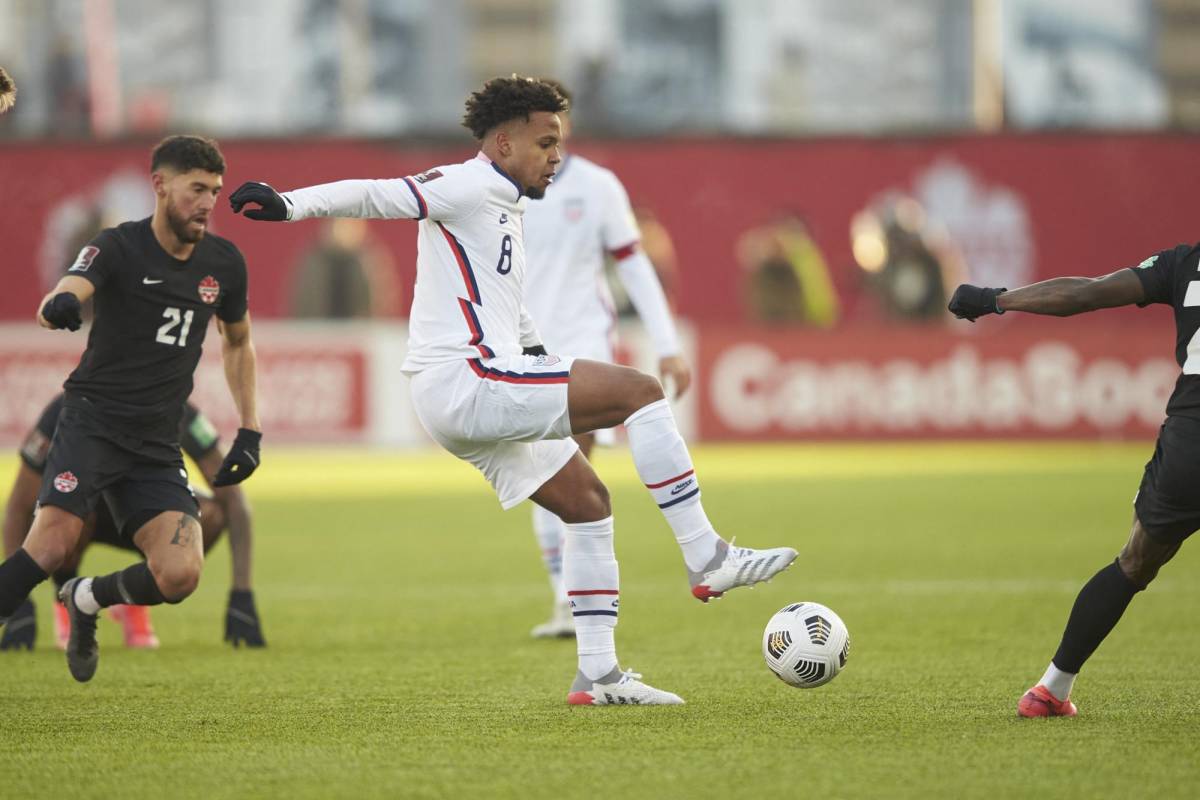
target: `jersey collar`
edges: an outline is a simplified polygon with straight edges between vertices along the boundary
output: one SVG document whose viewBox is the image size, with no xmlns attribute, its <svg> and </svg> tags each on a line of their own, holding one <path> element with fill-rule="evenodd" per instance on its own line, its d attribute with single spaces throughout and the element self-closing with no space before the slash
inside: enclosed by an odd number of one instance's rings
<svg viewBox="0 0 1200 800">
<path fill-rule="evenodd" d="M 481 151 L 477 154 L 476 159 L 481 160 L 490 165 L 496 172 L 510 183 L 516 189 L 518 201 L 524 195 L 524 191 L 520 184 L 484 153 Z"/>
</svg>

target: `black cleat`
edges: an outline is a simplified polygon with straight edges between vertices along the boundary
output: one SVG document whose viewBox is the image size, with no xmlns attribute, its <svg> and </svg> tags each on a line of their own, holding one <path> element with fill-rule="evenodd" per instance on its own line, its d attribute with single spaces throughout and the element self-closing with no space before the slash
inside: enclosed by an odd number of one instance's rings
<svg viewBox="0 0 1200 800">
<path fill-rule="evenodd" d="M 25 649 L 32 651 L 36 636 L 36 622 L 35 609 L 32 600 L 27 598 L 13 613 L 6 622 L 0 618 L 0 624 L 5 624 L 0 640 L 0 651 Z"/>
<path fill-rule="evenodd" d="M 74 578 L 65 583 L 59 593 L 59 599 L 67 609 L 70 620 L 70 636 L 66 650 L 67 663 L 73 677 L 79 682 L 86 682 L 94 676 L 98 663 L 98 645 L 96 638 L 97 615 L 87 614 L 79 610 L 74 601 L 75 589 L 82 578 Z"/>
</svg>

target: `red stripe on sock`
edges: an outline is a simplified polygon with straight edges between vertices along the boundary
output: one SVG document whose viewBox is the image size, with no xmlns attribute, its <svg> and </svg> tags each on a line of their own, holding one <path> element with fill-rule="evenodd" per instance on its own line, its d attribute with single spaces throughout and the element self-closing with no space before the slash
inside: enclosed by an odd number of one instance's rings
<svg viewBox="0 0 1200 800">
<path fill-rule="evenodd" d="M 654 484 L 646 484 L 646 488 L 653 489 L 661 488 L 681 480 L 689 476 L 694 474 L 694 468 L 680 475 L 662 482 Z"/>
<path fill-rule="evenodd" d="M 619 595 L 619 591 L 614 589 L 596 589 L 592 590 L 574 590 L 566 592 L 568 596 L 610 595 Z"/>
</svg>

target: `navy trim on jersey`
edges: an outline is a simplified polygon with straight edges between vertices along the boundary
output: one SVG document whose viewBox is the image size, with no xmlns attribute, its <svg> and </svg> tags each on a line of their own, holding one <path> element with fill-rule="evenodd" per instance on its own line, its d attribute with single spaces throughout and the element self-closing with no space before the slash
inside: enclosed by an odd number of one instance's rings
<svg viewBox="0 0 1200 800">
<path fill-rule="evenodd" d="M 490 161 L 491 165 L 494 170 L 512 184 L 517 189 L 517 199 L 519 200 L 524 194 L 524 190 L 522 186 L 498 165 L 494 161 Z"/>
<path fill-rule="evenodd" d="M 495 358 L 495 353 L 491 348 L 483 344 L 484 334 L 472 303 L 464 298 L 459 298 L 459 303 L 472 335 L 469 345 L 476 347 L 484 358 Z"/>
<path fill-rule="evenodd" d="M 427 218 L 428 214 L 427 204 L 411 179 L 406 176 L 403 180 L 413 194 L 418 204 L 419 215 L 416 219 L 419 221 Z"/>
<path fill-rule="evenodd" d="M 468 292 L 468 299 L 475 304 L 482 305 L 479 289 L 468 257 L 465 249 L 457 239 L 440 221 L 436 223 L 442 231 L 454 254 Z"/>
</svg>

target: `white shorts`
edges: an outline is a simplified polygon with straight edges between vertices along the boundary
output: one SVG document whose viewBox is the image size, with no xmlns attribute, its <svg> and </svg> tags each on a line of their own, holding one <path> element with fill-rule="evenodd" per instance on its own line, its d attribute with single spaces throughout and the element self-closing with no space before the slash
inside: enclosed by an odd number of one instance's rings
<svg viewBox="0 0 1200 800">
<path fill-rule="evenodd" d="M 614 337 L 589 335 L 585 336 L 569 336 L 564 339 L 561 335 L 562 331 L 558 331 L 559 336 L 554 336 L 553 351 L 557 353 L 570 353 L 573 359 L 585 359 L 608 363 L 615 363 L 614 354 Z M 616 443 L 616 431 L 612 428 L 593 430 L 595 445 L 612 448 Z"/>
<path fill-rule="evenodd" d="M 579 448 L 572 438 L 567 405 L 567 383 L 573 359 L 554 356 L 513 356 L 457 360 L 422 370 L 411 378 L 412 399 L 417 416 L 430 436 L 452 454 L 476 466 L 493 486 L 503 508 L 508 509 L 528 498 L 567 463 Z"/>
</svg>

